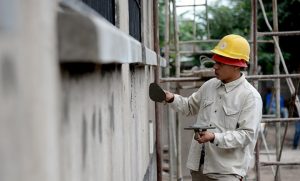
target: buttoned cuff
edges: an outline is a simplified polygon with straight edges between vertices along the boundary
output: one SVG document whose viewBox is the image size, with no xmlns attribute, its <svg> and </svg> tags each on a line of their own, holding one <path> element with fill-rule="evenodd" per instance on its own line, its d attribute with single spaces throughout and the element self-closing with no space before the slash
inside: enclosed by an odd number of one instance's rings
<svg viewBox="0 0 300 181">
<path fill-rule="evenodd" d="M 177 104 L 178 98 L 179 95 L 175 94 L 172 95 L 174 95 L 173 100 L 171 103 L 168 103 L 172 106 L 177 106 L 178 102 Z"/>
<path fill-rule="evenodd" d="M 215 137 L 213 143 L 215 146 L 219 146 L 221 141 L 222 137 L 221 133 L 214 133 Z"/>
</svg>

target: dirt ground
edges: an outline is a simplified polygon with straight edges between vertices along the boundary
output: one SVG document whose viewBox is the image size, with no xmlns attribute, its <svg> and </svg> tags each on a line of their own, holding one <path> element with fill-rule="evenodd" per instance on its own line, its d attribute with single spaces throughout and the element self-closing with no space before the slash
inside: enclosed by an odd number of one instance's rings
<svg viewBox="0 0 300 181">
<path fill-rule="evenodd" d="M 300 146 L 295 150 L 292 149 L 292 144 L 295 130 L 294 123 L 289 123 L 288 129 L 284 144 L 281 161 L 286 162 L 300 162 Z M 265 134 L 266 136 L 266 141 L 269 151 L 270 154 L 268 155 L 266 150 L 266 146 L 261 142 L 260 157 L 260 161 L 264 162 L 271 161 L 276 161 L 275 150 L 275 138 L 276 140 L 275 126 L 274 124 L 270 124 L 268 125 L 267 125 Z M 282 181 L 291 181 L 300 180 L 300 166 L 298 165 L 294 166 L 291 165 L 287 166 L 281 166 L 280 169 L 280 177 Z M 261 166 L 260 172 L 261 178 L 262 181 L 273 181 L 274 179 L 272 168 L 271 166 Z M 255 172 L 253 170 L 249 170 L 248 177 L 244 180 L 256 180 L 255 176 Z M 282 135 L 284 131 L 284 126 L 282 124 Z M 276 170 L 276 168 L 274 165 L 273 169 Z"/>
</svg>

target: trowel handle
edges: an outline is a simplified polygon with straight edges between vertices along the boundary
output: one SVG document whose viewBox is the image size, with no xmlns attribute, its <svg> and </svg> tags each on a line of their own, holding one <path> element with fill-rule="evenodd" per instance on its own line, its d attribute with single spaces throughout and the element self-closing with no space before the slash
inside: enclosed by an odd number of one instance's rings
<svg viewBox="0 0 300 181">
<path fill-rule="evenodd" d="M 194 129 L 194 139 L 197 140 L 197 137 L 199 133 L 207 130 L 208 129 Z"/>
<path fill-rule="evenodd" d="M 194 129 L 194 132 L 197 133 L 205 131 L 207 131 L 207 129 L 202 129 L 200 132 L 200 129 Z"/>
</svg>

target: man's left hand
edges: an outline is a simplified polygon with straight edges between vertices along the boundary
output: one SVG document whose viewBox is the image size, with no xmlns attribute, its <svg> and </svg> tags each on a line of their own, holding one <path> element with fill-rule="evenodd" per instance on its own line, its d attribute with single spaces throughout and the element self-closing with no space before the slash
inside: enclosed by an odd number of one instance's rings
<svg viewBox="0 0 300 181">
<path fill-rule="evenodd" d="M 211 141 L 213 141 L 215 137 L 214 133 L 207 131 L 203 131 L 201 132 L 195 133 L 194 138 L 199 144 L 208 142 L 209 141 L 213 142 Z"/>
</svg>

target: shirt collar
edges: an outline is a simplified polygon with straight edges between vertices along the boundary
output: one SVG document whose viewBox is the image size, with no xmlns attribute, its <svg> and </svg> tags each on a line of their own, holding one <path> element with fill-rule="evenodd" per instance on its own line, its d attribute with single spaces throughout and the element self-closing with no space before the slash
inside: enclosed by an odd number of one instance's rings
<svg viewBox="0 0 300 181">
<path fill-rule="evenodd" d="M 228 83 L 223 83 L 223 82 L 219 80 L 219 82 L 217 84 L 217 88 L 221 87 L 219 86 L 224 86 L 225 88 L 225 90 L 227 93 L 231 91 L 245 80 L 245 76 L 242 72 L 241 74 L 242 74 L 238 79 Z"/>
</svg>

